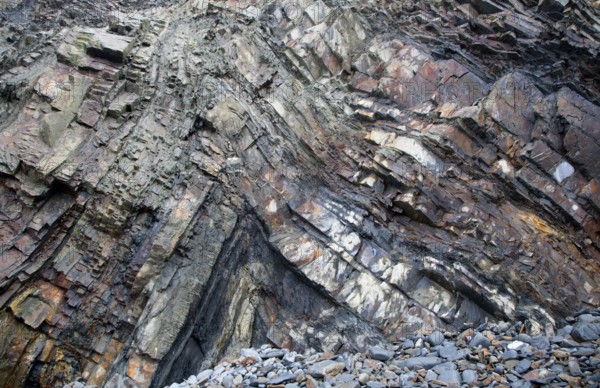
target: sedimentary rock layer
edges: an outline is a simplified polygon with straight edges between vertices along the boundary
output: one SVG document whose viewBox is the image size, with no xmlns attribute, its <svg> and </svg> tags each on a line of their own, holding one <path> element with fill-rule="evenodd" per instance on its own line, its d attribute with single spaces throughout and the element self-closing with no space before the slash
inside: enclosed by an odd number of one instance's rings
<svg viewBox="0 0 600 388">
<path fill-rule="evenodd" d="M 532 2 L 481 0 L 454 2 L 339 1 L 251 2 L 189 0 L 176 3 L 141 4 L 124 9 L 105 1 L 3 3 L 0 90 L 0 309 L 2 359 L 0 380 L 4 386 L 51 387 L 80 378 L 92 385 L 147 387 L 180 380 L 239 349 L 267 342 L 296 351 L 360 351 L 395 340 L 422 327 L 456 330 L 494 320 L 527 320 L 527 330 L 533 335 L 565 323 L 563 319 L 581 308 L 599 306 L 600 179 L 599 26 L 596 5 L 582 0 Z"/>
</svg>

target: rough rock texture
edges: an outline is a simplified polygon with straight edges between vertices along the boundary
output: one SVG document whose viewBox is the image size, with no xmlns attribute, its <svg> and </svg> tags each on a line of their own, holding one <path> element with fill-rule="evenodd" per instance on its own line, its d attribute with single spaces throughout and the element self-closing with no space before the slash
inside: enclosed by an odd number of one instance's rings
<svg viewBox="0 0 600 388">
<path fill-rule="evenodd" d="M 524 323 L 518 322 L 512 326 L 506 322 L 480 326 L 481 332 L 468 329 L 460 333 L 432 333 L 436 343 L 431 343 L 431 336 L 425 338 L 421 332 L 392 344 L 389 350 L 371 346 L 366 354 L 345 352 L 337 355 L 328 352 L 304 355 L 284 349 L 278 354 L 267 344 L 258 349 L 242 349 L 240 358 L 229 357 L 214 367 L 192 375 L 181 383 L 172 383 L 169 388 L 221 387 L 242 386 L 266 387 L 278 385 L 282 388 L 318 387 L 329 388 L 334 386 L 347 388 L 370 387 L 458 387 L 471 386 L 488 387 L 495 386 L 531 388 L 540 384 L 553 384 L 550 386 L 597 386 L 600 379 L 600 354 L 598 334 L 588 342 L 574 342 L 575 326 L 600 320 L 599 311 L 584 311 L 588 314 L 582 314 L 573 328 L 569 325 L 557 330 L 560 334 L 548 336 L 531 336 L 521 333 Z M 472 340 L 477 337 L 485 338 L 487 343 L 473 346 Z M 74 384 L 67 387 L 77 388 Z M 81 382 L 79 388 L 85 388 Z"/>
<path fill-rule="evenodd" d="M 181 380 L 237 350 L 268 342 L 295 351 L 364 351 L 371 346 L 383 347 L 423 326 L 443 331 L 478 325 L 485 321 L 526 319 L 528 334 L 548 333 L 577 310 L 600 305 L 600 136 L 599 29 L 596 1 L 407 1 L 217 1 L 193 0 L 119 8 L 113 1 L 3 1 L 0 54 L 0 330 L 0 382 L 5 386 L 52 387 L 81 378 L 89 385 L 153 387 Z M 596 326 L 579 330 L 582 337 L 596 331 Z"/>
</svg>

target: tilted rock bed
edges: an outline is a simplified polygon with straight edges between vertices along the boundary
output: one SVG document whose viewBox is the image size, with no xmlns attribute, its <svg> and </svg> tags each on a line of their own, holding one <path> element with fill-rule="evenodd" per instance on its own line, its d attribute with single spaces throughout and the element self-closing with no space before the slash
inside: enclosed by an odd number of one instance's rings
<svg viewBox="0 0 600 388">
<path fill-rule="evenodd" d="M 265 345 L 257 349 L 242 349 L 239 358 L 224 360 L 213 368 L 191 376 L 184 382 L 171 384 L 168 388 L 187 387 L 233 387 L 242 386 L 295 388 L 300 387 L 334 386 L 348 388 L 364 386 L 371 387 L 442 386 L 456 387 L 463 386 L 530 387 L 539 386 L 600 386 L 600 309 L 593 311 L 585 311 L 566 326 L 555 332 L 549 328 L 543 335 L 528 335 L 524 323 L 511 324 L 504 322 L 487 325 L 457 333 L 434 331 L 427 335 L 419 334 L 395 343 L 390 349 L 371 347 L 364 353 L 345 353 L 336 355 L 328 352 L 306 355 Z"/>
<path fill-rule="evenodd" d="M 600 307 L 600 21 L 589 1 L 473 0 L 415 1 L 348 0 L 156 1 L 147 2 L 15 0 L 0 10 L 0 138 L 0 388 L 58 387 L 73 381 L 109 388 L 162 388 L 220 362 L 222 357 L 264 343 L 297 351 L 360 352 L 374 346 L 391 347 L 421 324 L 444 332 L 488 322 L 529 320 L 532 328 L 560 322 L 585 307 Z"/>
</svg>

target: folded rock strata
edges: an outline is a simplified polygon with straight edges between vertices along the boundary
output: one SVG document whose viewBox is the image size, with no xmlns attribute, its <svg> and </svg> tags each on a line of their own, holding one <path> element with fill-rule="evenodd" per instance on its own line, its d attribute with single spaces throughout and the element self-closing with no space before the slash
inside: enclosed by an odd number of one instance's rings
<svg viewBox="0 0 600 388">
<path fill-rule="evenodd" d="M 596 3 L 582 0 L 529 2 L 511 1 L 412 2 L 380 1 L 220 1 L 190 0 L 118 8 L 111 2 L 74 1 L 67 5 L 49 0 L 2 6 L 4 40 L 0 48 L 0 320 L 1 384 L 6 387 L 27 386 L 53 387 L 78 379 L 100 386 L 156 387 L 186 378 L 237 350 L 268 342 L 295 351 L 364 351 L 424 329 L 459 330 L 489 321 L 528 320 L 528 331 L 535 335 L 565 323 L 566 317 L 581 309 L 600 305 L 600 188 L 599 25 Z"/>
</svg>

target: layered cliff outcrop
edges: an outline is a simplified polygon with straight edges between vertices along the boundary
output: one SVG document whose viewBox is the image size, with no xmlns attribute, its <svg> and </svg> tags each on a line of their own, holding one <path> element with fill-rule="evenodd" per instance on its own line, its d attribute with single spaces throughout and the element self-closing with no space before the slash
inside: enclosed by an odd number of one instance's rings
<svg viewBox="0 0 600 388">
<path fill-rule="evenodd" d="M 544 331 L 580 309 L 600 305 L 600 188 L 599 25 L 596 5 L 582 0 L 532 2 L 479 0 L 461 2 L 329 1 L 190 1 L 122 7 L 102 2 L 27 2 L 3 5 L 0 90 L 0 232 L 1 380 L 5 386 L 57 386 L 80 377 L 88 383 L 109 386 L 158 386 L 182 379 L 238 349 L 267 342 L 294 350 L 358 350 L 392 341 L 422 327 L 455 330 L 493 320 L 527 319 L 529 333 Z"/>
</svg>

